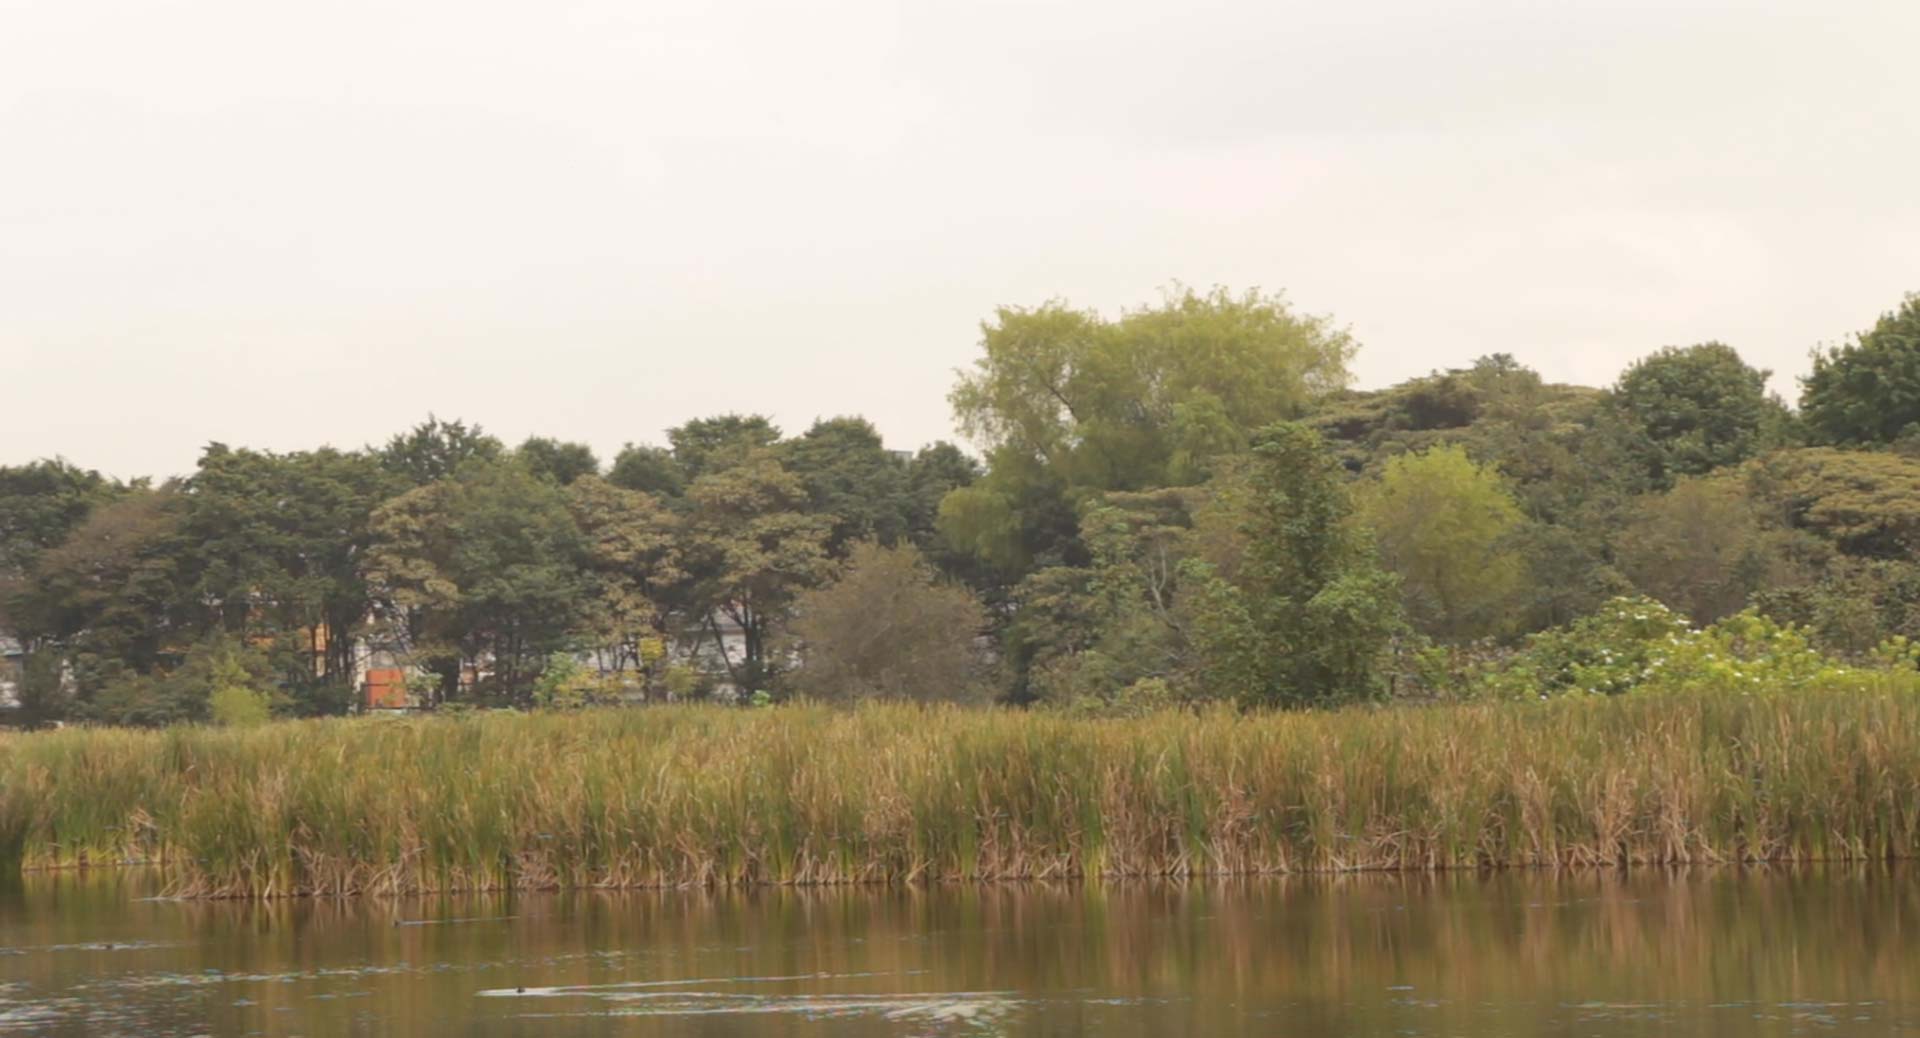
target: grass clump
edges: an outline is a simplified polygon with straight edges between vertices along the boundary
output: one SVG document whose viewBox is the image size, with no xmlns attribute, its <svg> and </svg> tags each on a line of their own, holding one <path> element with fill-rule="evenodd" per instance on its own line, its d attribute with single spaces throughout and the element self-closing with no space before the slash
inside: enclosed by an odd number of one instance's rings
<svg viewBox="0 0 1920 1038">
<path fill-rule="evenodd" d="M 844 711 L 800 704 L 752 711 L 707 706 L 407 719 L 336 719 L 159 731 L 97 729 L 0 736 L 0 856 L 25 868 L 136 860 L 156 864 L 177 894 L 217 896 L 426 892 L 461 889 L 835 883 L 1063 877 L 1182 876 L 1340 870 L 1905 858 L 1920 851 L 1920 688 L 1911 674 L 1888 672 L 1822 690 L 1723 692 L 1672 686 L 1625 696 L 1247 715 L 1224 710 L 1091 720 L 1055 714 L 882 704 Z"/>
</svg>

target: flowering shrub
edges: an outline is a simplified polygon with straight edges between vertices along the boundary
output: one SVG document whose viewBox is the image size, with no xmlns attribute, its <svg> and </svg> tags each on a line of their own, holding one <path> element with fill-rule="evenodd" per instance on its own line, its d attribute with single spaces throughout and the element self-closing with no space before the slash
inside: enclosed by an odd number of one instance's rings
<svg viewBox="0 0 1920 1038">
<path fill-rule="evenodd" d="M 1742 689 L 1760 686 L 1783 688 L 1858 675 L 1864 670 L 1817 652 L 1803 629 L 1776 621 L 1750 609 L 1703 628 L 1692 628 L 1683 617 L 1657 602 L 1643 598 L 1615 598 L 1594 614 L 1566 626 L 1534 635 L 1521 650 L 1470 678 L 1475 693 L 1507 698 L 1546 697 L 1571 693 L 1615 695 L 1652 683 Z M 1888 643 L 1874 655 L 1881 667 L 1901 665 L 1912 668 L 1920 657 L 1920 647 Z"/>
</svg>

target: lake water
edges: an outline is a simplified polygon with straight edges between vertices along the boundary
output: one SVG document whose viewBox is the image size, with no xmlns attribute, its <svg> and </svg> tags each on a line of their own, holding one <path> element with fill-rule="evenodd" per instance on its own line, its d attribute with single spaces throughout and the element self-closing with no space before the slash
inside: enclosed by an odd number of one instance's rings
<svg viewBox="0 0 1920 1038">
<path fill-rule="evenodd" d="M 0 1034 L 164 1037 L 194 1035 L 799 1036 L 1868 1035 L 1920 1033 L 1920 868 L 1336 877 L 1185 885 L 1029 886 L 571 894 L 239 904 L 146 900 L 138 874 L 33 876 L 0 894 Z"/>
</svg>

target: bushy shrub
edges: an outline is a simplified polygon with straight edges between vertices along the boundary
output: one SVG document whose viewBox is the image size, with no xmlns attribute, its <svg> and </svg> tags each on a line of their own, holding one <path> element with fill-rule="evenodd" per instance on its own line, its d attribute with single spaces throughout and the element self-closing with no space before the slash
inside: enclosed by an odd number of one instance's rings
<svg viewBox="0 0 1920 1038">
<path fill-rule="evenodd" d="M 1778 622 L 1750 609 L 1703 628 L 1692 628 L 1681 615 L 1648 598 L 1615 598 L 1590 617 L 1532 636 L 1521 650 L 1468 676 L 1469 692 L 1503 698 L 1549 697 L 1568 693 L 1614 695 L 1651 685 L 1740 689 L 1753 687 L 1792 688 L 1861 671 L 1815 649 L 1806 629 Z M 1888 658 L 1914 658 L 1889 648 Z"/>
<path fill-rule="evenodd" d="M 534 702 L 542 708 L 556 710 L 575 710 L 601 706 L 617 705 L 623 701 L 625 688 L 618 675 L 603 675 L 583 666 L 572 654 L 556 653 L 550 657 L 544 670 L 534 686 Z"/>
</svg>

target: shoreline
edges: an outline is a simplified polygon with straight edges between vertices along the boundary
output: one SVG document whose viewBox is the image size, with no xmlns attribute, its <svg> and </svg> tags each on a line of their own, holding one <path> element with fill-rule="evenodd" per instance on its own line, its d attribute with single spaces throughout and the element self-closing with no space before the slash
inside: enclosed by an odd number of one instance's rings
<svg viewBox="0 0 1920 1038">
<path fill-rule="evenodd" d="M 0 861 L 18 868 L 157 869 L 171 895 L 200 898 L 391 896 L 490 890 L 647 889 L 1181 879 L 1518 869 L 1561 870 L 1886 861 L 1920 857 L 1920 694 L 1894 688 L 1733 696 L 1673 692 L 1543 703 L 1397 707 L 1254 716 L 1218 712 L 1093 721 L 1007 711 L 874 706 L 842 711 L 801 705 L 757 711 L 705 706 L 394 722 L 302 721 L 239 729 L 64 731 L 0 740 Z"/>
</svg>

